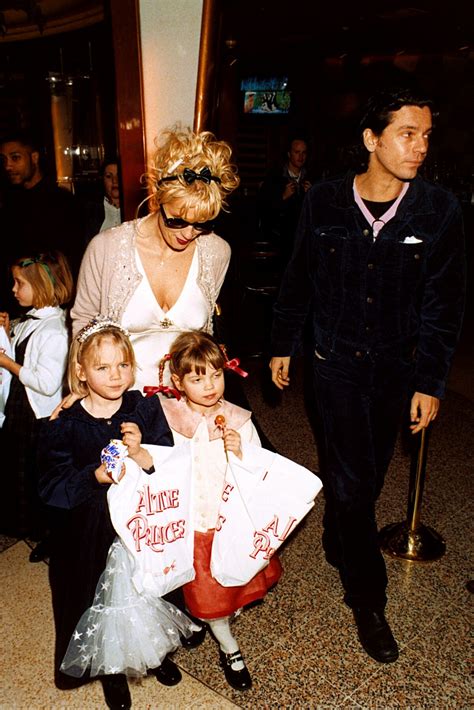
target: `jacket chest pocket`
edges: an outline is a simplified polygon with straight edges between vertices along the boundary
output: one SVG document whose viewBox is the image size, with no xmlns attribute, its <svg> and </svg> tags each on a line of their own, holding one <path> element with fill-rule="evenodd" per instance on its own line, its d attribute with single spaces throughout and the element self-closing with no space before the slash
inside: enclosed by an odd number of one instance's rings
<svg viewBox="0 0 474 710">
<path fill-rule="evenodd" d="M 412 283 L 417 282 L 420 278 L 423 270 L 424 258 L 424 252 L 425 246 L 423 242 L 413 243 L 398 242 L 396 245 L 396 257 L 402 278 L 404 283 Z"/>
<path fill-rule="evenodd" d="M 328 275 L 332 277 L 338 274 L 340 275 L 345 263 L 348 245 L 348 233 L 346 229 L 342 227 L 330 226 L 313 228 L 313 247 L 314 265 L 316 273 L 320 276 Z"/>
</svg>

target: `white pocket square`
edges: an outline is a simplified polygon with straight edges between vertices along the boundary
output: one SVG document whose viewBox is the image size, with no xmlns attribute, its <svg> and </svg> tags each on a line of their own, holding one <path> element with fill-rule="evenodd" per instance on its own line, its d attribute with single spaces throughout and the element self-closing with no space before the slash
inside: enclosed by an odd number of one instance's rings
<svg viewBox="0 0 474 710">
<path fill-rule="evenodd" d="M 405 239 L 400 243 L 407 244 L 415 244 L 420 243 L 423 241 L 414 236 L 407 236 L 409 237 L 405 237 Z"/>
</svg>

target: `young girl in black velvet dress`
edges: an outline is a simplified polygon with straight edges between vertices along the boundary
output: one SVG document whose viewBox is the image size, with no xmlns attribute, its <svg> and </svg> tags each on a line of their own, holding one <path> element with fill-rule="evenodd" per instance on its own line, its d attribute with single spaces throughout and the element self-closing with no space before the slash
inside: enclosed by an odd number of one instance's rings
<svg viewBox="0 0 474 710">
<path fill-rule="evenodd" d="M 48 418 L 62 399 L 69 341 L 64 306 L 71 299 L 74 284 L 65 256 L 59 252 L 45 252 L 25 255 L 14 262 L 11 269 L 14 283 L 13 294 L 20 306 L 28 310 L 21 318 L 10 323 L 8 313 L 0 312 L 0 322 L 10 337 L 12 356 L 0 351 L 0 368 L 11 373 L 10 387 L 5 409 L 5 420 L 0 431 L 0 447 L 9 451 L 8 475 L 3 476 L 0 509 L 0 532 L 19 537 L 29 537 L 40 541 L 30 555 L 30 561 L 37 562 L 48 556 L 47 523 L 45 511 L 37 493 L 38 475 L 36 463 L 37 441 L 42 422 Z"/>
<path fill-rule="evenodd" d="M 79 686 L 92 675 L 89 668 L 83 669 L 79 678 L 66 675 L 60 668 L 70 641 L 83 614 L 94 604 L 98 581 L 105 569 L 109 550 L 116 536 L 109 514 L 107 492 L 113 481 L 101 459 L 101 452 L 111 439 L 121 439 L 128 448 L 128 456 L 147 472 L 153 465 L 153 459 L 140 442 L 172 446 L 173 439 L 163 414 L 159 397 L 145 398 L 137 391 L 129 390 L 134 380 L 135 358 L 128 334 L 121 326 L 106 319 L 95 319 L 79 333 L 70 348 L 68 376 L 70 389 L 82 398 L 60 414 L 58 418 L 46 424 L 39 446 L 39 459 L 41 471 L 40 494 L 55 514 L 50 563 L 50 576 L 56 632 L 55 667 L 55 681 L 58 688 L 65 689 Z M 130 708 L 131 700 L 125 675 L 113 668 L 102 668 L 100 672 L 106 701 L 109 708 Z M 165 655 L 159 666 L 150 670 L 164 685 L 173 685 L 181 679 L 178 667 Z M 187 619 L 172 638 L 179 640 L 179 633 L 187 634 Z M 174 648 L 170 644 L 165 653 Z"/>
</svg>

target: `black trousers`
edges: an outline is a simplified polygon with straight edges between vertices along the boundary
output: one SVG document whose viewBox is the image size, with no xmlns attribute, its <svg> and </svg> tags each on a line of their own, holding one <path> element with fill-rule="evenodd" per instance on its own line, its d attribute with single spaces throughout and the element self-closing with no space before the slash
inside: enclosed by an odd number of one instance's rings
<svg viewBox="0 0 474 710">
<path fill-rule="evenodd" d="M 383 486 L 386 472 L 392 456 L 402 415 L 408 398 L 413 371 L 413 360 L 395 357 L 367 355 L 361 358 L 324 352 L 324 360 L 314 354 L 314 373 L 315 389 L 322 430 L 322 476 L 326 501 L 324 519 L 323 545 L 327 558 L 338 566 L 345 593 L 344 600 L 352 608 L 384 609 L 386 602 L 387 578 L 385 564 L 378 542 L 375 505 Z"/>
</svg>

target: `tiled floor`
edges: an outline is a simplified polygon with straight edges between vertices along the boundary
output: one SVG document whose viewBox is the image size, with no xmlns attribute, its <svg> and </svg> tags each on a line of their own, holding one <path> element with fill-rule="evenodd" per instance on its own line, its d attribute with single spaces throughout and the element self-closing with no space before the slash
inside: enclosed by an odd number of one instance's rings
<svg viewBox="0 0 474 710">
<path fill-rule="evenodd" d="M 229 689 L 217 664 L 217 647 L 209 637 L 199 649 L 177 652 L 175 659 L 183 671 L 183 682 L 173 689 L 161 687 L 152 676 L 131 685 L 133 708 L 169 709 L 284 708 L 402 710 L 466 710 L 472 706 L 472 689 L 469 678 L 469 643 L 472 615 L 472 597 L 465 585 L 474 575 L 471 565 L 472 513 L 470 504 L 474 433 L 474 387 L 472 375 L 472 346 L 463 344 L 453 373 L 452 384 L 431 437 L 421 520 L 444 535 L 448 553 L 436 563 L 413 563 L 387 558 L 389 581 L 388 615 L 401 648 L 399 661 L 386 666 L 369 659 L 357 642 L 352 615 L 342 602 L 338 574 L 323 560 L 320 544 L 322 501 L 318 498 L 314 509 L 281 553 L 285 572 L 281 581 L 263 603 L 243 612 L 235 621 L 235 629 L 254 681 L 253 689 L 243 694 Z M 4 540 L 5 549 L 0 555 L 2 631 L 1 710 L 91 709 L 104 707 L 100 684 L 94 683 L 73 692 L 56 691 L 52 682 L 53 633 L 46 564 L 29 564 L 27 543 Z M 317 462 L 302 404 L 302 376 L 297 367 L 291 387 L 279 404 L 269 404 L 261 395 L 260 381 L 266 372 L 266 363 L 251 361 L 247 395 L 263 428 L 280 452 L 317 471 Z M 379 521 L 381 525 L 403 520 L 406 516 L 408 457 L 400 443 L 397 449 L 379 505 Z"/>
</svg>

